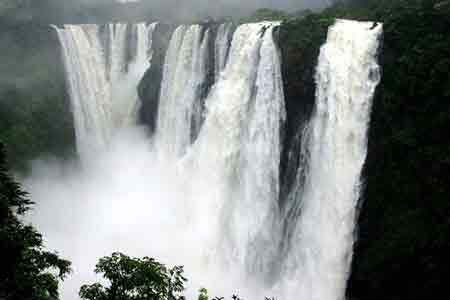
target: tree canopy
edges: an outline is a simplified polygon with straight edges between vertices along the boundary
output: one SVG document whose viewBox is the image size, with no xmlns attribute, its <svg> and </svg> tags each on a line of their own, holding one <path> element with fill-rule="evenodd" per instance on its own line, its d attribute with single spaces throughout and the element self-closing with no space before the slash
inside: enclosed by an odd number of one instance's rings
<svg viewBox="0 0 450 300">
<path fill-rule="evenodd" d="M 3 146 L 0 142 L 0 251 L 1 255 L 0 266 L 0 299 L 11 300 L 43 300 L 58 299 L 58 281 L 63 279 L 70 271 L 70 262 L 60 258 L 57 254 L 45 250 L 41 234 L 33 226 L 24 224 L 21 218 L 30 208 L 33 203 L 27 198 L 27 194 L 23 191 L 18 183 L 13 180 L 5 166 Z"/>
<path fill-rule="evenodd" d="M 184 285 L 187 280 L 183 275 L 183 267 L 179 266 L 169 268 L 152 258 L 133 258 L 121 253 L 114 253 L 110 256 L 104 257 L 100 259 L 95 268 L 95 272 L 102 274 L 105 279 L 110 282 L 107 286 L 97 283 L 82 286 L 79 293 L 81 298 L 87 300 L 181 300 L 185 297 L 181 295 L 184 290 Z"/>
</svg>

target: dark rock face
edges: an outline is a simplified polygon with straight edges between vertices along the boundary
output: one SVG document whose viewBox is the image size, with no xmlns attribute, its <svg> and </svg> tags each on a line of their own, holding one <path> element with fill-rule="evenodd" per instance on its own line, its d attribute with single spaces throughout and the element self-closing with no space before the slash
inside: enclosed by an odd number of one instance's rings
<svg viewBox="0 0 450 300">
<path fill-rule="evenodd" d="M 281 51 L 282 63 L 282 70 L 286 110 L 287 114 L 283 134 L 283 147 L 280 170 L 281 182 L 281 205 L 284 205 L 289 192 L 292 188 L 300 162 L 302 159 L 300 150 L 302 141 L 303 129 L 310 119 L 314 108 L 316 88 L 314 77 L 321 44 L 326 40 L 326 30 L 311 33 L 311 40 L 308 44 L 295 41 L 304 29 L 299 24 L 284 23 L 280 28 L 276 36 Z"/>
<path fill-rule="evenodd" d="M 141 100 L 141 108 L 139 114 L 139 121 L 147 126 L 152 134 L 155 130 L 159 103 L 160 90 L 163 73 L 165 57 L 172 33 L 176 26 L 172 24 L 161 24 L 156 24 L 156 27 L 153 33 L 152 50 L 153 51 L 151 67 L 146 72 L 138 87 L 138 93 Z"/>
<path fill-rule="evenodd" d="M 315 19 L 309 21 L 305 22 L 296 21 L 292 22 L 284 22 L 274 34 L 280 50 L 282 62 L 282 72 L 286 111 L 286 120 L 281 132 L 282 142 L 282 149 L 280 165 L 280 208 L 286 216 L 283 222 L 282 234 L 279 254 L 281 259 L 289 252 L 292 245 L 290 243 L 295 223 L 301 213 L 301 201 L 292 202 L 291 194 L 298 179 L 300 188 L 305 178 L 304 170 L 299 170 L 300 165 L 305 165 L 305 157 L 306 153 L 302 153 L 302 147 L 304 130 L 312 115 L 314 107 L 316 90 L 315 73 L 320 47 L 326 40 L 327 27 L 315 27 Z M 305 31 L 309 33 L 306 38 L 300 38 Z"/>
</svg>

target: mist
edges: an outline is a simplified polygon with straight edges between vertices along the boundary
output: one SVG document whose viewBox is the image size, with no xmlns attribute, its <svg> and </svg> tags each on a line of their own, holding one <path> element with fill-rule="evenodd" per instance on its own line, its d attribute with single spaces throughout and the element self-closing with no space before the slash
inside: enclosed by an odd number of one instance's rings
<svg viewBox="0 0 450 300">
<path fill-rule="evenodd" d="M 181 183 L 171 167 L 158 165 L 151 150 L 151 145 L 143 129 L 135 128 L 121 131 L 113 140 L 108 151 L 91 153 L 82 166 L 75 162 L 62 163 L 55 160 L 38 160 L 33 163 L 32 173 L 24 182 L 24 186 L 36 203 L 35 208 L 29 218 L 43 234 L 49 248 L 57 251 L 72 261 L 75 270 L 62 285 L 62 300 L 75 299 L 81 285 L 97 279 L 93 272 L 98 258 L 110 254 L 114 251 L 121 251 L 132 256 L 147 256 L 154 257 L 170 265 L 184 265 L 192 261 L 198 251 L 198 242 L 185 239 L 194 236 L 183 231 L 188 229 L 180 224 L 183 211 L 182 199 L 186 200 L 177 190 Z M 194 271 L 187 266 L 188 277 Z"/>
<path fill-rule="evenodd" d="M 196 299 L 198 290 L 205 286 L 212 296 L 229 296 L 235 293 L 250 299 L 261 299 L 273 292 L 256 278 L 249 278 L 239 264 L 224 264 L 222 250 L 211 246 L 226 233 L 217 231 L 220 214 L 210 213 L 218 210 L 211 206 L 211 199 L 219 193 L 221 184 L 205 176 L 196 176 L 189 171 L 189 163 L 185 160 L 174 162 L 160 159 L 145 129 L 137 127 L 120 130 L 112 140 L 108 150 L 92 153 L 84 158 L 84 162 L 62 162 L 50 159 L 34 161 L 31 175 L 23 180 L 24 186 L 36 204 L 28 219 L 43 235 L 47 248 L 57 252 L 72 262 L 74 272 L 61 284 L 61 300 L 76 300 L 81 285 L 103 280 L 93 272 L 98 259 L 117 251 L 136 257 L 152 257 L 169 266 L 180 265 L 185 266 L 185 274 L 188 279 L 186 294 L 187 299 Z"/>
<path fill-rule="evenodd" d="M 77 0 L 52 0 L 34 1 L 24 0 L 15 3 L 11 0 L 7 0 L 5 5 L 0 5 L 0 14 L 8 15 L 8 18 L 33 20 L 43 23 L 102 23 L 114 21 L 139 21 L 137 20 L 172 22 L 184 21 L 188 22 L 201 20 L 208 17 L 216 18 L 231 17 L 237 18 L 249 15 L 258 9 L 265 8 L 281 10 L 291 13 L 307 9 L 318 10 L 331 4 L 334 0 L 252 0 L 248 1 L 230 0 L 219 0 L 215 1 L 201 0 Z"/>
<path fill-rule="evenodd" d="M 139 4 L 144 5 L 152 9 L 157 10 L 172 11 L 175 15 L 181 8 L 188 11 L 208 13 L 214 13 L 221 14 L 220 12 L 224 10 L 230 12 L 234 9 L 239 9 L 241 12 L 250 11 L 260 8 L 269 8 L 281 10 L 292 11 L 304 9 L 308 8 L 313 9 L 322 8 L 331 4 L 332 0 L 250 0 L 246 1 L 232 0 L 219 0 L 215 1 L 203 0 L 108 0 L 111 2 L 116 2 L 124 4 Z M 109 1 L 102 0 L 83 0 L 87 3 L 105 3 Z"/>
<path fill-rule="evenodd" d="M 284 10 L 288 12 L 293 12 L 305 9 L 320 9 L 330 4 L 331 0 L 251 0 L 247 1 L 231 0 L 219 0 L 215 1 L 201 0 L 189 0 L 185 1 L 173 0 L 166 1 L 156 0 L 141 0 L 142 4 L 150 8 L 150 12 L 153 9 L 170 15 L 188 18 L 190 16 L 196 16 L 194 17 L 205 16 L 219 17 L 230 16 L 243 16 L 249 14 L 258 9 L 263 8 L 267 8 L 280 10 Z"/>
</svg>

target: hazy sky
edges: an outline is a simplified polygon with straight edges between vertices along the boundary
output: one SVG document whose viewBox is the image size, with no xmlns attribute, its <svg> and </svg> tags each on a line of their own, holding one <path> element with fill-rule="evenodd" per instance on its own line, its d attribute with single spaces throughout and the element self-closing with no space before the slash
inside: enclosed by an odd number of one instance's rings
<svg viewBox="0 0 450 300">
<path fill-rule="evenodd" d="M 176 1 L 158 0 L 115 0 L 118 2 L 139 2 L 148 3 L 157 6 L 164 6 L 165 3 L 171 2 L 184 3 L 184 4 L 189 3 L 193 5 L 197 5 L 205 7 L 224 6 L 247 7 L 273 7 L 287 9 L 296 9 L 304 7 L 319 7 L 325 5 L 332 0 L 180 0 Z"/>
<path fill-rule="evenodd" d="M 173 12 L 174 15 L 200 15 L 209 14 L 214 16 L 219 15 L 238 15 L 247 14 L 259 8 L 269 8 L 293 11 L 308 8 L 320 8 L 328 5 L 333 0 L 140 0 L 140 2 L 148 4 L 152 8 L 158 11 Z M 134 1 L 132 0 L 114 0 L 117 1 Z"/>
<path fill-rule="evenodd" d="M 319 7 L 325 5 L 332 0 L 168 0 L 140 0 L 140 2 L 147 3 L 157 6 L 163 6 L 166 4 L 172 3 L 183 4 L 182 6 L 187 6 L 191 5 L 193 8 L 198 7 L 207 7 L 211 8 L 218 7 L 242 7 L 249 8 L 268 7 L 284 9 L 295 9 L 307 7 Z M 121 0 L 126 1 L 128 0 Z"/>
</svg>

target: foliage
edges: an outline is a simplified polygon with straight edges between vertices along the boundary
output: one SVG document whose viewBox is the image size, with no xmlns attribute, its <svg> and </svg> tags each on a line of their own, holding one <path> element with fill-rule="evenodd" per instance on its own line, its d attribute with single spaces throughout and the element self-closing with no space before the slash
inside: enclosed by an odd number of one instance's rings
<svg viewBox="0 0 450 300">
<path fill-rule="evenodd" d="M 72 119 L 65 90 L 64 72 L 60 60 L 59 48 L 56 34 L 49 26 L 17 25 L 6 24 L 0 27 L 0 45 L 2 45 L 2 63 L 0 67 L 0 116 L 0 139 L 7 144 L 7 152 L 9 159 L 9 166 L 22 170 L 26 168 L 26 163 L 40 155 L 49 153 L 61 157 L 65 157 L 74 152 L 74 137 Z"/>
<path fill-rule="evenodd" d="M 208 294 L 208 292 L 206 288 L 201 288 L 199 291 L 199 293 L 198 300 L 207 300 L 209 299 Z"/>
<path fill-rule="evenodd" d="M 367 187 L 366 198 L 361 217 L 361 240 L 358 246 L 352 282 L 357 294 L 371 293 L 373 298 L 384 295 L 386 290 L 392 290 L 391 298 L 424 299 L 431 293 L 444 287 L 442 278 L 448 277 L 450 271 L 440 263 L 450 249 L 448 237 L 450 233 L 450 224 L 448 220 L 450 209 L 448 198 L 450 183 L 447 175 L 450 171 L 448 142 L 441 137 L 446 136 L 446 127 L 450 125 L 450 98 L 448 94 L 450 51 L 450 14 L 433 8 L 433 1 L 396 1 L 390 4 L 384 1 L 380 7 L 374 11 L 375 16 L 384 22 L 385 37 L 382 57 L 383 77 L 375 100 L 367 166 Z"/>
<path fill-rule="evenodd" d="M 80 290 L 80 298 L 88 300 L 143 300 L 147 299 L 156 300 L 180 300 L 185 298 L 181 294 L 184 290 L 184 285 L 187 280 L 183 275 L 183 267 L 177 266 L 170 269 L 152 258 L 145 257 L 141 259 L 139 258 L 131 258 L 121 253 L 114 253 L 110 256 L 101 258 L 96 266 L 95 272 L 103 274 L 104 278 L 109 281 L 109 285 L 105 287 L 98 283 L 82 286 Z"/>
<path fill-rule="evenodd" d="M 32 203 L 27 197 L 26 193 L 21 190 L 20 185 L 13 180 L 5 167 L 4 153 L 2 144 L 0 144 L 0 252 L 2 256 L 0 264 L 0 299 L 11 300 L 43 300 L 58 299 L 58 280 L 63 279 L 70 271 L 70 262 L 60 258 L 57 254 L 46 251 L 43 246 L 42 236 L 31 226 L 23 223 L 20 218 L 29 210 Z"/>
<path fill-rule="evenodd" d="M 265 8 L 257 10 L 254 14 L 246 18 L 242 18 L 239 23 L 248 23 L 266 21 L 282 21 L 287 19 L 291 17 L 290 16 L 289 14 L 283 11 L 279 10 L 274 10 Z"/>
</svg>

